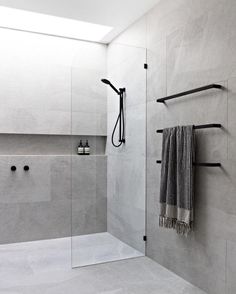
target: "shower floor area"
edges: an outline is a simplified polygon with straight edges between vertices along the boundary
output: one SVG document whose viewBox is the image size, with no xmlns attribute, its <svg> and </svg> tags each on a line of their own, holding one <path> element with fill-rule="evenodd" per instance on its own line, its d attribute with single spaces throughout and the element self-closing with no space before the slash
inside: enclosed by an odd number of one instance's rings
<svg viewBox="0 0 236 294">
<path fill-rule="evenodd" d="M 143 254 L 106 232 L 95 234 L 78 236 L 71 238 L 64 238 L 26 242 L 0 245 L 0 276 L 4 283 L 12 283 L 12 279 L 11 276 L 14 275 L 14 279 L 17 280 L 17 275 L 29 277 L 29 274 L 42 273 L 46 271 L 58 271 L 64 269 L 71 269 L 71 267 L 78 267 L 120 260 L 130 258 L 141 257 Z"/>
<path fill-rule="evenodd" d="M 155 262 L 146 257 L 142 257 L 128 259 L 120 261 L 71 269 L 71 238 L 58 239 L 28 242 L 22 243 L 0 245 L 0 294 L 63 294 L 67 293 L 74 294 L 148 294 L 181 294 L 185 293 L 192 294 L 206 294 L 206 293 L 167 270 Z M 104 259 L 104 255 L 105 251 L 112 250 L 110 259 L 130 257 L 132 253 L 134 257 L 140 256 L 141 254 L 107 233 L 88 236 L 76 237 L 76 242 L 81 245 L 78 255 L 84 253 L 92 256 L 90 261 L 97 262 Z M 82 258 L 80 262 L 82 266 L 85 262 Z M 120 246 L 115 245 L 116 241 Z"/>
<path fill-rule="evenodd" d="M 73 269 L 71 269 L 70 256 L 70 238 L 59 239 L 22 243 L 3 245 L 0 246 L 0 294 L 63 294 L 67 293 L 74 294 L 156 294 L 207 294 L 153 261 L 146 257 L 135 258 L 114 262 Z"/>
<path fill-rule="evenodd" d="M 108 262 L 131 258 L 139 257 L 144 256 L 144 254 L 136 250 L 107 232 L 103 232 L 105 233 L 100 233 L 87 235 L 77 236 L 72 238 L 72 267 L 77 267 Z"/>
</svg>

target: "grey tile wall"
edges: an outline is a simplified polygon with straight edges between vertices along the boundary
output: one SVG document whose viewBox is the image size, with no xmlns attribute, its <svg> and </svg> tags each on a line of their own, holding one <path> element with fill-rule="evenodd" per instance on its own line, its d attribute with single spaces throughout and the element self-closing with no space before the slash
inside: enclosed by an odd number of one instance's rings
<svg viewBox="0 0 236 294">
<path fill-rule="evenodd" d="M 106 118 L 107 108 L 106 86 L 101 81 L 102 78 L 106 77 L 107 73 L 106 65 L 107 47 L 97 44 L 85 44 L 83 43 L 74 61 L 72 69 L 72 133 L 82 135 L 91 135 L 106 136 L 107 132 L 106 130 L 107 124 Z"/>
<path fill-rule="evenodd" d="M 0 132 L 5 133 L 28 134 L 45 134 L 67 135 L 72 133 L 76 135 L 106 135 L 106 88 L 101 84 L 100 80 L 106 73 L 106 45 L 57 38 L 1 29 L 0 34 L 1 45 L 0 52 L 0 61 L 2 65 L 0 71 L 1 96 L 0 125 Z"/>
<path fill-rule="evenodd" d="M 146 128 L 147 142 L 147 167 L 146 174 L 147 210 L 147 255 L 168 268 L 204 290 L 210 294 L 216 294 L 220 293 L 231 294 L 236 292 L 235 276 L 236 270 L 235 250 L 236 238 L 236 204 L 235 197 L 236 175 L 235 131 L 236 127 L 235 109 L 236 55 L 236 31 L 235 26 L 236 5 L 234 0 L 219 0 L 195 1 L 179 0 L 175 1 L 165 0 L 159 1 L 156 6 L 136 23 L 113 42 L 121 47 L 109 47 L 119 59 L 112 58 L 108 63 L 113 78 L 121 82 L 121 78 L 115 67 L 123 57 L 124 63 L 129 58 L 129 65 L 134 57 L 132 46 L 147 47 L 147 124 Z M 205 124 L 208 123 L 221 123 L 224 128 L 197 131 L 197 161 L 222 162 L 222 168 L 197 168 L 195 179 L 195 232 L 188 238 L 177 236 L 175 232 L 158 228 L 158 222 L 160 165 L 155 164 L 156 160 L 161 158 L 162 134 L 156 134 L 156 129 L 160 129 L 181 124 Z M 165 105 L 154 102 L 157 98 L 205 85 L 210 83 L 218 83 L 224 86 L 224 90 L 212 90 L 169 101 Z M 114 152 L 108 148 L 109 157 L 113 154 L 117 157 L 133 153 L 138 154 L 139 150 L 134 139 L 134 144 L 129 148 Z M 111 186 L 115 192 L 110 192 L 108 183 L 108 194 L 116 198 L 120 189 L 119 180 L 124 177 L 116 175 L 111 182 Z M 117 103 L 108 100 L 109 120 L 114 122 L 115 116 L 111 112 L 117 109 Z M 145 114 L 145 110 L 140 108 L 140 112 L 133 114 L 133 122 L 138 123 L 138 117 Z M 124 67 L 123 79 L 132 75 L 131 66 Z M 114 166 L 121 165 L 121 163 L 115 164 L 116 160 L 111 160 Z M 114 222 L 119 223 L 120 219 L 114 217 Z M 113 166 L 108 164 L 108 170 Z M 132 131 L 136 138 L 137 134 Z"/>
<path fill-rule="evenodd" d="M 31 203 L 40 202 L 46 202 L 50 200 L 50 162 L 45 158 L 17 156 L 13 156 L 7 157 L 4 156 L 0 158 L 0 175 L 1 179 L 0 186 L 0 204 L 6 203 L 10 204 L 11 203 L 15 204 L 33 202 Z M 29 171 L 25 171 L 23 167 L 28 165 L 30 169 Z M 11 171 L 11 166 L 16 166 L 17 170 L 15 171 Z"/>
<path fill-rule="evenodd" d="M 8 243 L 53 238 L 65 236 L 69 236 L 70 232 L 71 215 L 70 178 L 70 157 L 62 156 L 11 156 L 9 157 L 1 156 L 0 160 L 1 164 L 1 172 L 4 180 L 1 184 L 0 224 L 0 243 Z M 12 172 L 8 172 L 12 164 L 16 165 L 18 171 Z M 23 167 L 27 163 L 31 169 L 27 172 L 23 171 Z"/>
<path fill-rule="evenodd" d="M 7 243 L 56 238 L 63 237 L 71 235 L 71 215 L 72 217 L 72 228 L 73 235 L 106 231 L 107 222 L 106 213 L 107 209 L 106 204 L 106 156 L 90 156 L 86 157 L 72 156 L 72 161 L 70 156 L 0 156 L 0 171 L 2 180 L 0 187 L 0 243 Z M 27 164 L 30 168 L 29 172 L 25 172 L 22 167 Z M 11 165 L 17 166 L 17 171 L 13 172 L 10 169 Z"/>
<path fill-rule="evenodd" d="M 235 60 L 236 38 L 235 22 L 236 6 L 233 0 L 188 1 L 184 0 L 172 1 L 162 1 L 143 18 L 147 20 L 147 57 L 149 68 L 147 74 L 147 239 L 147 255 L 210 294 L 223 293 L 231 294 L 236 292 L 236 286 L 234 279 L 236 269 L 235 252 L 236 211 L 235 192 L 236 179 L 235 136 L 235 73 L 236 65 Z M 173 232 L 158 227 L 158 210 L 160 167 L 154 162 L 161 157 L 162 135 L 155 133 L 156 129 L 183 124 L 204 124 L 207 123 L 221 123 L 224 128 L 197 131 L 197 160 L 213 162 L 218 161 L 222 163 L 222 168 L 196 168 L 195 199 L 195 232 L 188 238 L 178 236 Z M 225 87 L 224 91 L 212 90 L 167 102 L 165 105 L 156 103 L 156 98 L 204 85 L 209 83 L 219 83 Z"/>
<path fill-rule="evenodd" d="M 89 157 L 74 157 L 72 161 L 72 234 L 73 236 L 89 234 L 103 232 L 107 232 L 107 195 L 106 191 L 107 183 L 107 161 L 106 156 L 91 156 Z"/>
<path fill-rule="evenodd" d="M 0 72 L 1 95 L 0 126 L 0 173 L 2 179 L 0 185 L 0 243 L 16 242 L 70 236 L 71 232 L 71 206 L 73 210 L 73 234 L 81 234 L 85 232 L 101 232 L 106 231 L 106 157 L 93 155 L 104 155 L 106 142 L 106 100 L 106 88 L 99 80 L 106 76 L 106 56 L 107 46 L 101 44 L 56 38 L 8 30 L 0 29 L 0 39 L 1 43 L 0 54 L 1 67 Z M 75 154 L 80 139 L 88 139 L 91 147 L 91 156 L 84 158 L 70 155 Z M 30 172 L 24 172 L 22 167 L 26 164 L 30 166 Z M 16 165 L 18 170 L 14 173 L 10 171 L 10 165 Z"/>
<path fill-rule="evenodd" d="M 70 134 L 70 119 L 71 71 L 68 62 L 62 55 L 63 42 L 48 37 L 38 36 L 21 32 L 11 32 L 8 30 L 0 30 L 0 38 L 2 43 L 0 56 L 2 66 L 0 71 L 1 93 L 1 122 L 0 133 L 25 133 L 48 134 Z M 64 42 L 64 52 L 73 55 L 74 51 L 72 43 Z"/>
<path fill-rule="evenodd" d="M 236 266 L 235 268 L 236 260 L 235 261 L 236 253 L 236 243 L 231 241 L 227 241 L 227 271 L 226 275 L 227 283 L 226 293 L 232 294 L 235 293 L 236 285 L 235 277 L 236 271 Z"/>
</svg>

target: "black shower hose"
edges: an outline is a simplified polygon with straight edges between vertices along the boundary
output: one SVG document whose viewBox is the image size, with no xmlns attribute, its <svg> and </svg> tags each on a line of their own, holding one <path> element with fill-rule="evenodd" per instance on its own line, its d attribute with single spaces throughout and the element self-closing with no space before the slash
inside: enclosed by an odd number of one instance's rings
<svg viewBox="0 0 236 294">
<path fill-rule="evenodd" d="M 112 133 L 112 137 L 111 142 L 112 140 L 112 145 L 117 148 L 121 146 L 124 142 L 125 144 L 125 129 L 124 112 L 124 107 L 123 103 L 124 93 L 122 90 L 120 93 L 120 105 L 119 114 L 117 119 Z M 114 138 L 115 134 L 118 125 L 119 123 L 119 142 L 117 145 L 114 141 Z"/>
</svg>

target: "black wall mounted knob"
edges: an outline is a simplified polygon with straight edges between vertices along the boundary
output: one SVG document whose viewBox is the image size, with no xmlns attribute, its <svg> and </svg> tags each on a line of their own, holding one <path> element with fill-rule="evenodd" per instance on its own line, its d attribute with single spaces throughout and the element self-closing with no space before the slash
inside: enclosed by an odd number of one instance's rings
<svg viewBox="0 0 236 294">
<path fill-rule="evenodd" d="M 17 170 L 16 166 L 11 166 L 11 171 L 16 171 Z"/>
<path fill-rule="evenodd" d="M 24 166 L 24 171 L 29 171 L 29 166 L 27 165 Z"/>
</svg>

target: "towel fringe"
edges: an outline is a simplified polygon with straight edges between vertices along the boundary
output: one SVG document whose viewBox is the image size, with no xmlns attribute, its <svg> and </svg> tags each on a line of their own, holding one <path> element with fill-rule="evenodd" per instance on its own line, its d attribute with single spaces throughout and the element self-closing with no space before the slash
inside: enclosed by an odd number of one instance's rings
<svg viewBox="0 0 236 294">
<path fill-rule="evenodd" d="M 177 233 L 177 234 L 184 235 L 188 235 L 192 230 L 193 232 L 193 222 L 192 222 L 189 224 L 183 222 L 178 220 L 175 218 L 171 218 L 163 216 L 159 216 L 159 226 L 162 227 L 170 229 L 175 229 Z"/>
</svg>

